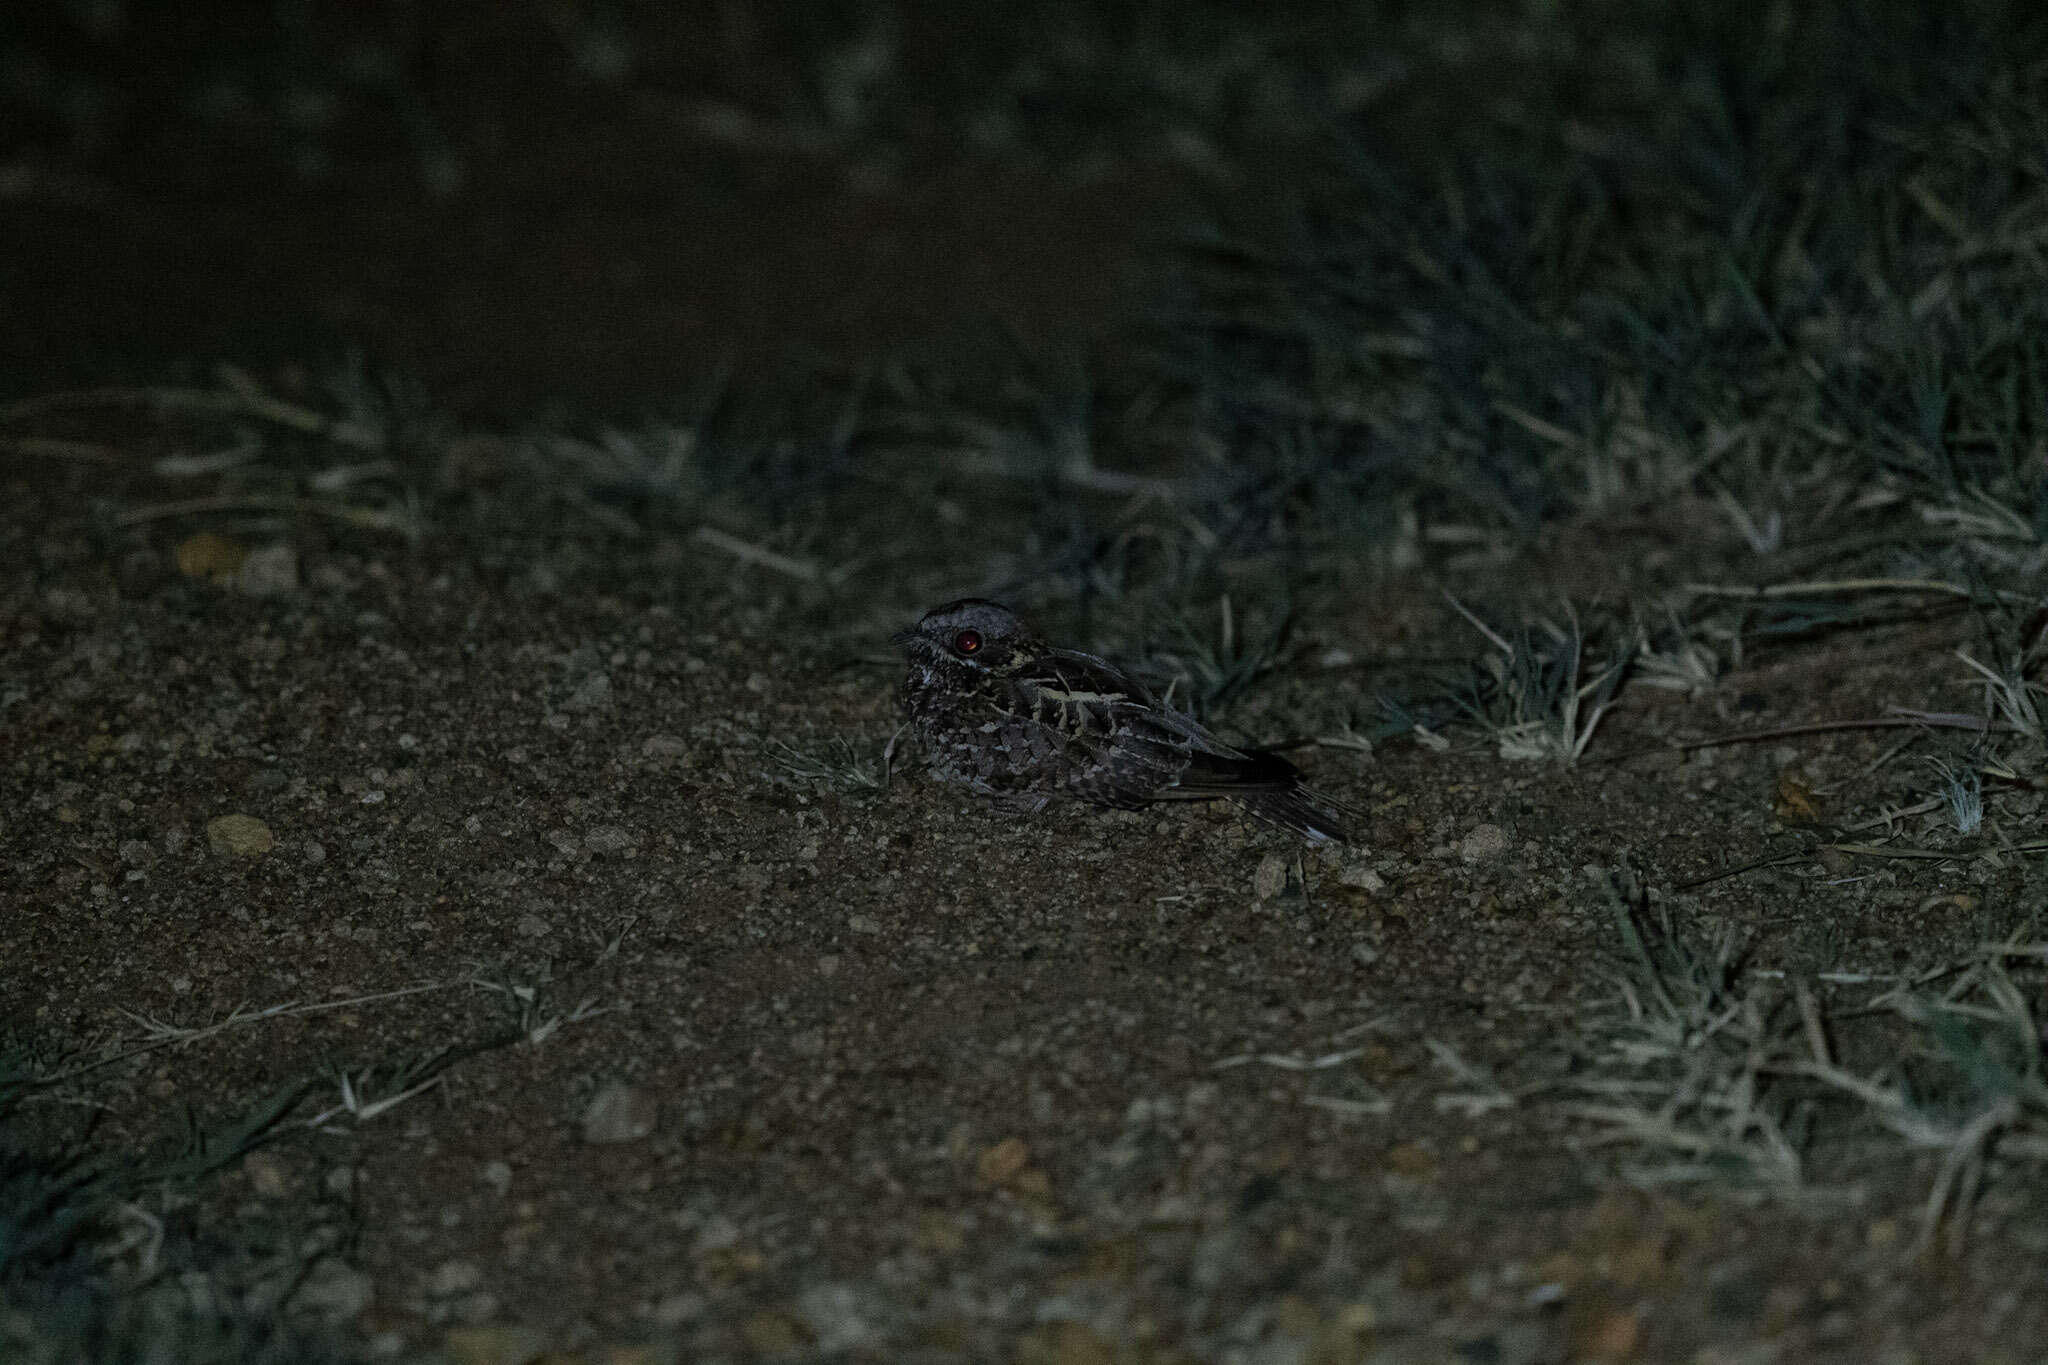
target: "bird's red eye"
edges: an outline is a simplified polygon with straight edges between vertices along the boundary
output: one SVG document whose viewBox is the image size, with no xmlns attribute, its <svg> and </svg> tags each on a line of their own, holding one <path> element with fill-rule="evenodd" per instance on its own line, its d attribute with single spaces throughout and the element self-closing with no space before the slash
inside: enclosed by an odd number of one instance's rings
<svg viewBox="0 0 2048 1365">
<path fill-rule="evenodd" d="M 962 630 L 955 638 L 953 644 L 955 651 L 963 655 L 973 654 L 981 649 L 983 641 L 979 633 L 971 630 Z"/>
</svg>

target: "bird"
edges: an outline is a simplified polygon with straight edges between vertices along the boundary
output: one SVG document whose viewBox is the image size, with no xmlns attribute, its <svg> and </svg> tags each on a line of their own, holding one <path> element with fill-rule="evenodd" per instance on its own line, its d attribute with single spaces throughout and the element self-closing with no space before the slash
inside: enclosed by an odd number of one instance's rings
<svg viewBox="0 0 2048 1365">
<path fill-rule="evenodd" d="M 1298 768 L 1273 752 L 1232 747 L 1154 693 L 1123 668 L 1097 655 L 1054 646 L 1003 603 L 970 596 L 932 607 L 915 625 L 890 637 L 909 660 L 903 691 L 913 731 L 936 778 L 993 798 L 1004 810 L 1036 813 L 1056 797 L 1107 807 L 1133 810 L 1163 801 L 1225 799 L 1315 845 L 1349 842 L 1348 808 L 1309 788 Z"/>
</svg>

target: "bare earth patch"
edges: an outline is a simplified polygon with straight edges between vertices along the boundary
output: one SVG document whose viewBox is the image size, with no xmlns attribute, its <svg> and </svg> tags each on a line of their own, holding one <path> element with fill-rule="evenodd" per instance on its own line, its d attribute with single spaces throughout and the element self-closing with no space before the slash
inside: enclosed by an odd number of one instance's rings
<svg viewBox="0 0 2048 1365">
<path fill-rule="evenodd" d="M 1371 812 L 1364 846 L 1316 857 L 1222 809 L 1004 819 L 902 767 L 884 791 L 832 778 L 834 752 L 875 760 L 896 723 L 893 673 L 870 625 L 759 630 L 739 606 L 745 574 L 706 549 L 623 550 L 590 585 L 534 590 L 562 541 L 512 541 L 492 572 L 455 546 L 308 553 L 299 590 L 263 598 L 175 575 L 123 592 L 81 541 L 27 528 L 63 522 L 72 494 L 14 485 L 31 506 L 9 554 L 38 584 L 9 598 L 7 893 L 8 1031 L 74 1073 L 26 1111 L 51 1134 L 98 1113 L 96 1140 L 161 1145 L 167 1103 L 221 1123 L 284 1084 L 309 1086 L 266 1145 L 182 1212 L 227 1239 L 301 1219 L 294 1274 L 317 1262 L 362 1331 L 394 1347 L 512 1323 L 571 1353 L 666 1341 L 685 1357 L 1354 1358 L 1950 1358 L 1957 1341 L 2009 1339 L 2040 1310 L 2009 1292 L 2042 1214 L 2028 1182 L 1998 1182 L 1919 1246 L 1942 1154 L 1887 1151 L 1756 1203 L 1676 1170 L 1702 1151 L 1609 1148 L 1614 1128 L 1573 1117 L 1588 1032 L 1624 1015 L 1631 964 L 1614 905 L 1679 918 L 1697 944 L 1739 934 L 1747 979 L 1871 994 L 2004 936 L 2041 886 L 2033 857 L 1863 858 L 1817 833 L 1912 801 L 1897 731 L 1829 733 L 1681 752 L 1669 740 L 1968 700 L 1939 628 L 1760 659 L 1697 700 L 1636 688 L 1606 722 L 1604 764 L 1509 763 L 1469 735 L 1444 752 L 1408 740 L 1310 753 L 1314 781 Z M 1373 610 L 1455 619 L 1415 583 L 1378 584 Z M 1336 669 L 1297 685 L 1338 700 L 1361 685 Z M 1326 642 L 1401 650 L 1331 619 Z M 1913 843 L 1960 847 L 1922 816 Z"/>
<path fill-rule="evenodd" d="M 757 1360 L 1771 1365 L 2027 1361 L 2048 1333 L 2048 1106 L 2043 343 L 2039 21 L 1880 3 L 1724 18 L 1709 6 L 1188 6 L 1167 22 L 1046 0 L 1017 21 L 863 0 L 836 6 L 281 7 L 237 38 L 136 5 L 65 6 L 60 38 L 0 34 L 25 143 L 0 149 L 0 312 L 12 318 L 0 404 L 0 1358 L 279 1361 L 332 1356 L 509 1365 Z M 1223 807 L 1011 816 L 928 780 L 899 734 L 897 628 L 967 592 L 1010 599 L 1074 644 L 1118 655 L 1233 743 L 1274 745 L 1365 820 L 1355 846 L 1312 851 Z"/>
</svg>

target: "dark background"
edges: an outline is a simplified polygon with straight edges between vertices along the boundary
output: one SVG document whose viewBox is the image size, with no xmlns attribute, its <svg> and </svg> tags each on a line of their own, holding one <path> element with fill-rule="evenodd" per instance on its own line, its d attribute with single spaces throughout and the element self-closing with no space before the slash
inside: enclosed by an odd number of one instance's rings
<svg viewBox="0 0 2048 1365">
<path fill-rule="evenodd" d="M 351 347 L 426 379 L 446 400 L 520 410 L 556 394 L 607 404 L 670 396 L 712 364 L 831 365 L 911 341 L 971 346 L 1004 328 L 1033 343 L 1099 340 L 1126 304 L 1133 255 L 1208 178 L 1170 149 L 1176 119 L 1234 118 L 1228 91 L 1192 91 L 1190 111 L 1133 82 L 1137 55 L 1230 44 L 1227 7 L 1026 5 L 974 11 L 949 5 L 724 3 L 57 4 L 15 7 L 1 34 L 0 308 L 11 318 L 0 359 L 15 389 L 230 356 L 246 363 L 305 360 Z M 1339 10 L 1300 6 L 1287 25 L 1326 25 Z"/>
</svg>

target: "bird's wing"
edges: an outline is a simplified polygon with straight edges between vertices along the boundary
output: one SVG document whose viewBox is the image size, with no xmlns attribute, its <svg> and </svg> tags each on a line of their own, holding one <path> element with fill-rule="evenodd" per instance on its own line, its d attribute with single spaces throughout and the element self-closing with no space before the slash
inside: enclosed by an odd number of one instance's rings
<svg viewBox="0 0 2048 1365">
<path fill-rule="evenodd" d="M 1284 792 L 1294 790 L 1302 781 L 1300 770 L 1287 760 L 1268 752 L 1227 750 L 1221 753 L 1197 748 L 1176 784 L 1177 794 L 1192 797 L 1220 795 L 1247 795 L 1262 792 Z"/>
<path fill-rule="evenodd" d="M 1193 797 L 1289 790 L 1300 778 L 1294 766 L 1272 755 L 1240 751 L 1221 742 L 1191 718 L 1158 701 L 1148 688 L 1109 661 L 1076 651 L 1055 650 L 1034 657 L 1011 678 L 1016 710 L 1058 733 L 1066 744 L 1104 760 L 1113 753 L 1131 787 L 1148 792 L 1154 798 Z"/>
<path fill-rule="evenodd" d="M 1011 705 L 1016 711 L 1072 740 L 1108 739 L 1119 731 L 1129 714 L 1157 710 L 1157 704 L 1146 686 L 1106 660 L 1077 651 L 1049 650 L 1025 658 L 1006 678 Z"/>
</svg>

